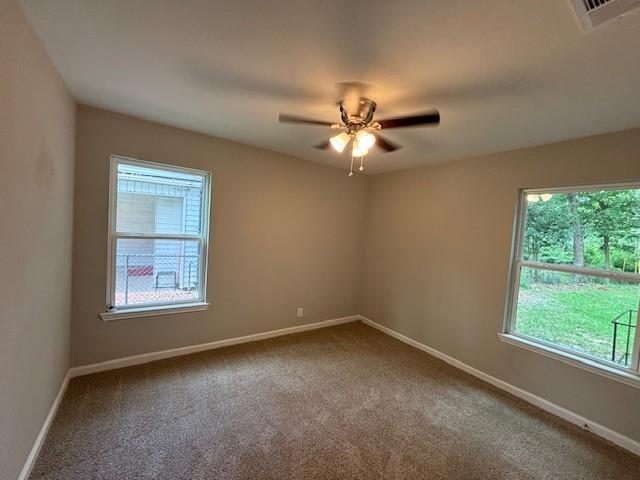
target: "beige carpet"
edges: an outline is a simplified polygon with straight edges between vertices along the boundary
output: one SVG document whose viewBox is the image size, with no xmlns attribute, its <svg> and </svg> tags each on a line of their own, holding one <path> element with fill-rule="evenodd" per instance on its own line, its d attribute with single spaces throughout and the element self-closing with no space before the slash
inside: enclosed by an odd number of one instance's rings
<svg viewBox="0 0 640 480">
<path fill-rule="evenodd" d="M 361 323 L 355 323 L 248 344 L 72 379 L 32 475 L 31 479 L 369 479 L 640 479 L 640 458 L 494 388 Z"/>
</svg>

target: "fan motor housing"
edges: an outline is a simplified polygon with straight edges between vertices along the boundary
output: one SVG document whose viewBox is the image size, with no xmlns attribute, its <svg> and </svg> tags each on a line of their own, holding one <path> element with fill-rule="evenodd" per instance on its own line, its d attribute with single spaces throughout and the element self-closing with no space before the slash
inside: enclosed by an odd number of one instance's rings
<svg viewBox="0 0 640 480">
<path fill-rule="evenodd" d="M 372 122 L 377 105 L 373 100 L 364 97 L 360 97 L 358 105 L 358 111 L 353 113 L 347 111 L 344 100 L 339 101 L 339 105 L 341 114 L 341 118 L 344 124 L 351 130 L 357 130 L 368 125 Z"/>
</svg>

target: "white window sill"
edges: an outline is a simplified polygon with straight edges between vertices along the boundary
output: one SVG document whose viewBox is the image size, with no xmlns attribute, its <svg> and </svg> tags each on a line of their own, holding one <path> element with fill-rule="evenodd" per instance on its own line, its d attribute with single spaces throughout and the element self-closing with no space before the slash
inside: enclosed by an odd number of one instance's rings
<svg viewBox="0 0 640 480">
<path fill-rule="evenodd" d="M 104 321 L 110 321 L 131 318 L 145 317 L 183 313 L 198 311 L 204 311 L 209 307 L 209 303 L 205 302 L 195 302 L 186 304 L 168 305 L 149 307 L 129 308 L 117 311 L 112 311 L 99 313 L 99 317 Z"/>
<path fill-rule="evenodd" d="M 623 370 L 576 355 L 533 341 L 527 339 L 517 335 L 506 333 L 499 333 L 498 335 L 501 341 L 529 350 L 591 372 L 640 389 L 640 375 L 633 372 Z"/>
</svg>

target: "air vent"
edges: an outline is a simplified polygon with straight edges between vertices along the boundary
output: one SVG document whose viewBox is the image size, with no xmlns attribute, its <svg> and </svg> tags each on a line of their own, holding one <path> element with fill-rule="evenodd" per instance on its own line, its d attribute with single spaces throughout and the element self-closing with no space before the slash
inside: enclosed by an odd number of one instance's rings
<svg viewBox="0 0 640 480">
<path fill-rule="evenodd" d="M 616 0 L 581 0 L 584 5 L 587 11 L 590 12 L 597 9 L 597 8 L 601 7 L 610 2 Z"/>
<path fill-rule="evenodd" d="M 577 15 L 584 29 L 588 31 L 593 29 L 611 20 L 621 17 L 640 6 L 640 0 L 571 0 Z"/>
</svg>

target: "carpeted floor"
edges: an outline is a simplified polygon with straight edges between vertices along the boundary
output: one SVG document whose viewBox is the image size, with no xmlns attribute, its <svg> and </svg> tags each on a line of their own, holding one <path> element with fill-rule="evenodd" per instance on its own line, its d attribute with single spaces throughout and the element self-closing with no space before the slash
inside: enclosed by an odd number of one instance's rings
<svg viewBox="0 0 640 480">
<path fill-rule="evenodd" d="M 33 472 L 31 479 L 252 479 L 447 479 L 617 479 L 640 479 L 640 458 L 473 378 L 425 354 L 360 323 L 355 323 L 247 344 L 72 379 Z"/>
</svg>

